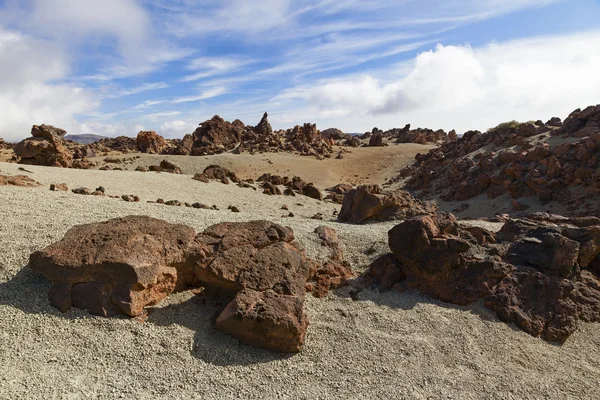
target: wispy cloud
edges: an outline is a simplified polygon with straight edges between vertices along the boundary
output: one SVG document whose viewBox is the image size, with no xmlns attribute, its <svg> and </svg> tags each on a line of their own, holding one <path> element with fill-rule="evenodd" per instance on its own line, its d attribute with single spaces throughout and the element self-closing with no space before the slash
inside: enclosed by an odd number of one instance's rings
<svg viewBox="0 0 600 400">
<path fill-rule="evenodd" d="M 180 103 L 193 102 L 205 100 L 219 96 L 224 94 L 227 92 L 227 88 L 218 86 L 201 92 L 201 93 L 195 96 L 184 97 L 180 97 L 173 100 L 172 99 L 172 103 Z"/>
<path fill-rule="evenodd" d="M 156 82 L 154 83 L 147 83 L 134 87 L 115 91 L 108 89 L 106 89 L 110 92 L 102 96 L 104 98 L 111 99 L 123 97 L 143 92 L 156 90 L 168 88 L 169 86 L 166 82 Z M 157 102 L 153 104 L 158 104 Z"/>
</svg>

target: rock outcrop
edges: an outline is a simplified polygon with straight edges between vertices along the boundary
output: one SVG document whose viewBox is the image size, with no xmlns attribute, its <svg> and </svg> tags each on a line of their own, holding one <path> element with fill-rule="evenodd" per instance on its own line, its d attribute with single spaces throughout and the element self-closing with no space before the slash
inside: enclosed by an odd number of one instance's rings
<svg viewBox="0 0 600 400">
<path fill-rule="evenodd" d="M 169 146 L 168 142 L 164 138 L 153 131 L 140 131 L 137 136 L 136 140 L 137 150 L 144 153 L 155 154 L 162 154 Z"/>
<path fill-rule="evenodd" d="M 397 290 L 418 289 L 424 293 L 447 302 L 464 305 L 483 298 L 486 306 L 497 313 L 501 320 L 512 323 L 534 336 L 540 336 L 546 340 L 563 342 L 577 329 L 578 321 L 600 322 L 600 283 L 595 266 L 600 264 L 600 221 L 589 219 L 566 219 L 553 216 L 535 214 L 520 220 L 509 219 L 496 235 L 482 228 L 460 225 L 451 214 L 437 213 L 410 219 L 394 227 L 388 234 L 391 253 L 381 257 L 371 265 L 366 278 L 384 290 L 392 288 Z"/>
<path fill-rule="evenodd" d="M 144 216 L 131 216 L 103 222 L 77 226 L 70 229 L 62 240 L 32 254 L 28 265 L 54 282 L 50 290 L 51 303 L 62 312 L 74 307 L 86 309 L 95 314 L 108 316 L 120 313 L 135 317 L 142 314 L 144 307 L 155 304 L 171 293 L 192 288 L 205 287 L 210 292 L 228 296 L 232 299 L 217 318 L 216 327 L 244 343 L 275 351 L 298 352 L 303 346 L 308 320 L 303 310 L 307 282 L 315 277 L 316 263 L 308 259 L 294 239 L 293 231 L 289 228 L 264 221 L 216 224 L 198 235 L 191 227 L 174 224 Z M 332 277 L 331 282 L 322 284 L 328 288 L 341 284 L 343 277 Z"/>
<path fill-rule="evenodd" d="M 66 131 L 50 125 L 33 125 L 31 132 L 32 137 L 26 139 L 17 144 L 14 148 L 15 155 L 19 158 L 19 163 L 24 164 L 60 167 L 70 167 L 73 159 L 72 155 L 63 144 L 63 138 L 66 134 Z"/>
<path fill-rule="evenodd" d="M 393 192 L 383 192 L 381 188 L 377 185 L 363 185 L 347 192 L 344 196 L 342 207 L 337 219 L 342 222 L 349 222 L 357 224 L 363 223 L 367 221 L 383 221 L 398 220 L 433 212 L 438 208 L 433 204 L 422 202 L 411 195 L 406 191 L 400 190 Z"/>
<path fill-rule="evenodd" d="M 390 183 L 408 178 L 404 187 L 416 193 L 423 198 L 434 198 L 438 196 L 444 201 L 466 201 L 480 195 L 493 199 L 505 196 L 505 209 L 498 212 L 520 211 L 528 207 L 527 202 L 541 206 L 555 203 L 565 210 L 566 215 L 581 216 L 600 212 L 600 170 L 598 162 L 600 155 L 600 106 L 590 106 L 583 110 L 575 110 L 562 124 L 559 118 L 554 118 L 546 123 L 539 121 L 535 123 L 519 123 L 515 121 L 502 124 L 484 133 L 477 131 L 468 132 L 458 139 L 449 141 L 425 154 L 417 154 L 415 164 L 404 169 L 399 176 Z M 510 201 L 520 199 L 513 205 Z"/>
</svg>

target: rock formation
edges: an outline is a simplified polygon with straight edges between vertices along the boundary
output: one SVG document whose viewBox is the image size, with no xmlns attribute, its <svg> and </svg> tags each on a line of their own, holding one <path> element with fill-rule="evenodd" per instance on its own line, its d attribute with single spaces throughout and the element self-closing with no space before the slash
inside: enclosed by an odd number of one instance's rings
<svg viewBox="0 0 600 400">
<path fill-rule="evenodd" d="M 72 307 L 87 309 L 92 313 L 105 316 L 120 314 L 138 316 L 143 313 L 144 307 L 155 304 L 171 293 L 192 288 L 205 287 L 208 291 L 230 296 L 231 300 L 218 317 L 215 326 L 244 343 L 275 351 L 298 352 L 302 348 L 308 322 L 303 306 L 308 282 L 316 282 L 320 296 L 328 290 L 344 284 L 350 273 L 347 265 L 341 264 L 342 253 L 334 231 L 320 230 L 324 243 L 332 249 L 330 263 L 323 267 L 308 259 L 294 239 L 293 231 L 289 228 L 264 221 L 216 224 L 198 235 L 192 228 L 143 216 L 131 216 L 98 223 L 76 226 L 70 229 L 62 240 L 32 254 L 29 266 L 54 282 L 49 293 L 52 305 L 64 312 Z M 307 287 L 313 290 L 314 283 Z"/>
<path fill-rule="evenodd" d="M 497 234 L 481 228 L 460 225 L 451 214 L 436 213 L 410 219 L 394 227 L 388 234 L 391 253 L 381 257 L 371 265 L 366 278 L 384 290 L 392 288 L 397 290 L 418 289 L 424 293 L 447 302 L 463 305 L 483 298 L 486 306 L 497 313 L 501 320 L 513 323 L 530 334 L 552 341 L 564 342 L 577 328 L 579 321 L 600 322 L 600 284 L 595 266 L 599 264 L 600 244 L 600 219 L 566 219 L 548 215 L 532 215 L 520 220 L 509 219 Z"/>
<path fill-rule="evenodd" d="M 393 192 L 383 192 L 381 188 L 377 185 L 363 185 L 349 191 L 344 196 L 342 207 L 338 217 L 338 221 L 359 224 L 368 221 L 383 221 L 398 220 L 423 214 L 434 212 L 437 208 L 434 204 L 425 203 L 415 198 L 406 191 L 400 190 Z"/>
<path fill-rule="evenodd" d="M 590 106 L 583 110 L 575 110 L 562 124 L 559 118 L 554 118 L 547 122 L 525 123 L 509 122 L 483 133 L 476 131 L 467 132 L 461 138 L 447 142 L 425 154 L 418 154 L 414 165 L 405 168 L 397 179 L 408 178 L 405 187 L 425 198 L 433 198 L 437 196 L 446 201 L 464 201 L 483 194 L 491 200 L 503 196 L 520 202 L 514 204 L 516 209 L 521 209 L 531 202 L 543 205 L 556 202 L 566 209 L 566 215 L 583 215 L 600 212 L 600 202 L 596 201 L 600 192 L 600 171 L 598 167 L 598 160 L 600 153 L 600 106 Z M 506 212 L 511 211 L 511 202 L 507 201 Z"/>
<path fill-rule="evenodd" d="M 169 146 L 168 142 L 164 138 L 153 131 L 140 131 L 137 136 L 136 140 L 137 150 L 144 153 L 157 154 L 162 154 Z"/>
<path fill-rule="evenodd" d="M 33 125 L 31 132 L 32 137 L 26 139 L 17 144 L 14 148 L 15 155 L 20 158 L 19 163 L 24 164 L 49 166 L 70 168 L 73 157 L 63 144 L 63 138 L 66 134 L 66 131 L 49 125 Z"/>
</svg>

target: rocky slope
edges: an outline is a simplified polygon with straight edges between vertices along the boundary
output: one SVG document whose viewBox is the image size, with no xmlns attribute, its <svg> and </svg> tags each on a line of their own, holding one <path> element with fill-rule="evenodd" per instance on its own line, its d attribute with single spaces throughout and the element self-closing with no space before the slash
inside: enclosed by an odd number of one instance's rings
<svg viewBox="0 0 600 400">
<path fill-rule="evenodd" d="M 568 215 L 583 215 L 600 212 L 600 202 L 596 199 L 600 191 L 600 173 L 598 162 L 600 147 L 600 106 L 592 106 L 573 111 L 564 122 L 555 117 L 545 123 L 541 121 L 524 123 L 505 123 L 484 133 L 477 131 L 469 131 L 460 138 L 446 142 L 426 154 L 417 154 L 415 163 L 401 171 L 400 175 L 388 183 L 401 182 L 404 187 L 421 197 L 451 202 L 462 202 L 481 196 L 491 199 L 501 198 L 506 200 L 506 211 L 522 211 L 534 205 L 543 207 L 552 203 L 560 205 Z"/>
</svg>

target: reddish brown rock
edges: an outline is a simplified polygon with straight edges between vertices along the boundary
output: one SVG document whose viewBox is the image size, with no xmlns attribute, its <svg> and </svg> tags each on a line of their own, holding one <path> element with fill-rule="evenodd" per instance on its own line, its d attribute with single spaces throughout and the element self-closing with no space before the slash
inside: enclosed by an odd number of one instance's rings
<svg viewBox="0 0 600 400">
<path fill-rule="evenodd" d="M 237 294 L 218 317 L 216 323 L 217 329 L 229 334 L 243 343 L 279 352 L 298 352 L 302 349 L 308 324 L 308 320 L 303 310 L 303 300 L 295 296 L 282 295 L 272 290 L 260 291 L 255 291 L 251 289 L 244 289 Z"/>
<path fill-rule="evenodd" d="M 24 175 L 9 176 L 0 174 L 0 186 L 7 186 L 7 185 L 11 186 L 32 187 L 36 187 L 41 185 L 40 183 L 29 177 Z"/>
<path fill-rule="evenodd" d="M 180 167 L 179 167 L 175 164 L 165 159 L 165 160 L 160 161 L 162 162 L 157 166 L 151 166 L 148 168 L 150 171 L 159 172 L 164 172 L 176 174 L 182 174 L 182 171 Z"/>
<path fill-rule="evenodd" d="M 493 245 L 480 245 L 474 237 L 459 225 L 451 214 L 438 213 L 427 216 L 415 217 L 396 226 L 388 232 L 390 249 L 402 264 L 409 288 L 417 288 L 424 293 L 455 304 L 467 304 L 487 295 L 494 286 L 512 270 L 511 266 L 501 260 L 496 254 L 501 253 L 500 249 L 491 250 Z"/>
<path fill-rule="evenodd" d="M 385 144 L 383 140 L 383 137 L 381 133 L 377 133 L 373 135 L 370 138 L 368 146 L 371 147 L 381 147 L 385 146 Z"/>
<path fill-rule="evenodd" d="M 339 221 L 344 222 L 350 222 L 358 224 L 369 220 L 384 221 L 403 219 L 432 212 L 438 208 L 435 205 L 422 202 L 411 195 L 407 192 L 401 190 L 390 193 L 384 193 L 378 185 L 364 185 L 351 190 L 345 194 L 342 208 L 338 217 Z"/>
<path fill-rule="evenodd" d="M 218 165 L 211 165 L 204 169 L 202 178 L 204 179 L 204 176 L 208 180 L 218 180 L 223 183 L 228 184 L 230 180 L 238 184 L 241 181 L 235 173 L 225 168 Z M 201 180 L 201 179 L 194 178 L 194 179 Z"/>
<path fill-rule="evenodd" d="M 596 218 L 571 219 L 545 214 L 532 214 L 532 219 L 508 220 L 496 236 L 480 228 L 458 225 L 452 215 L 439 213 L 407 220 L 389 231 L 389 244 L 393 253 L 381 257 L 371 265 L 365 279 L 383 290 L 413 288 L 445 301 L 463 305 L 484 297 L 486 306 L 496 312 L 501 320 L 514 323 L 528 333 L 553 341 L 564 342 L 577 327 L 579 320 L 594 322 L 600 321 L 600 282 L 594 272 L 600 256 L 600 227 Z"/>
<path fill-rule="evenodd" d="M 136 140 L 137 150 L 144 153 L 155 154 L 160 154 L 170 146 L 164 138 L 153 131 L 140 131 L 137 136 Z"/>
<path fill-rule="evenodd" d="M 195 262 L 204 256 L 207 250 L 203 245 L 194 242 L 195 231 L 187 226 L 172 224 L 145 216 L 131 216 L 98 223 L 76 226 L 70 229 L 62 240 L 32 254 L 29 266 L 54 282 L 50 294 L 52 304 L 64 312 L 73 306 L 86 309 L 95 314 L 107 316 L 122 313 L 132 316 L 140 315 L 145 306 L 157 303 L 172 292 L 184 289 L 197 282 L 192 270 Z"/>
<path fill-rule="evenodd" d="M 53 191 L 63 191 L 67 192 L 69 190 L 66 184 L 65 183 L 62 183 L 58 184 L 51 184 L 50 186 L 50 190 Z"/>
<path fill-rule="evenodd" d="M 73 158 L 69 151 L 63 144 L 63 138 L 66 134 L 66 131 L 49 125 L 33 125 L 31 132 L 32 137 L 22 141 L 14 147 L 15 154 L 20 159 L 19 163 L 25 164 L 58 167 L 68 167 L 71 165 Z"/>
</svg>

